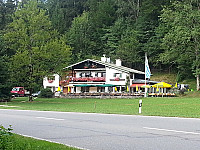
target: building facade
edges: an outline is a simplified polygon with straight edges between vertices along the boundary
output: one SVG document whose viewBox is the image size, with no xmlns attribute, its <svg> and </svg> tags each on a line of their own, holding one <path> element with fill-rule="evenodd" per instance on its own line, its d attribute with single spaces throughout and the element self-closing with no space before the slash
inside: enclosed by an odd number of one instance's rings
<svg viewBox="0 0 200 150">
<path fill-rule="evenodd" d="M 145 76 L 145 73 L 137 70 L 122 66 L 121 60 L 117 59 L 115 64 L 110 62 L 110 58 L 106 58 L 105 56 L 101 58 L 101 61 L 98 60 L 88 59 L 66 67 L 67 68 L 64 68 L 65 75 L 61 77 L 57 75 L 56 74 L 52 76 L 53 82 L 50 78 L 46 77 L 43 82 L 43 84 L 44 88 L 49 87 L 51 88 L 53 92 L 58 91 L 58 89 L 62 89 L 61 90 L 64 94 L 73 93 L 82 93 L 87 92 L 89 93 L 106 92 L 110 93 L 115 92 L 126 92 L 131 89 L 130 88 L 134 80 L 144 80 Z"/>
</svg>

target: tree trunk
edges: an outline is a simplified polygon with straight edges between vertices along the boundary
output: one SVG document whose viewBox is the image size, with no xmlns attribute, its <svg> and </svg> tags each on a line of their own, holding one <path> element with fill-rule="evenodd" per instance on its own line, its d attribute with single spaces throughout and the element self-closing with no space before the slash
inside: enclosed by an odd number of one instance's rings
<svg viewBox="0 0 200 150">
<path fill-rule="evenodd" d="M 29 97 L 29 101 L 33 101 L 32 92 L 33 94 L 33 89 L 31 88 L 29 88 L 29 93 L 30 91 Z"/>
<path fill-rule="evenodd" d="M 31 93 L 30 92 L 29 99 L 30 102 L 33 101 L 33 97 Z"/>
<path fill-rule="evenodd" d="M 196 82 L 197 86 L 197 91 L 199 91 L 200 90 L 199 87 L 200 89 L 199 84 L 199 56 L 198 49 L 196 49 L 196 74 L 197 84 Z"/>
<path fill-rule="evenodd" d="M 29 97 L 29 101 L 33 101 L 32 94 L 33 90 L 32 81 L 33 83 L 33 78 L 32 73 L 33 75 L 33 68 L 31 63 L 30 65 L 29 68 L 30 66 L 29 75 L 29 89 L 30 93 Z"/>
<path fill-rule="evenodd" d="M 128 0 L 129 4 L 132 8 L 135 13 L 135 17 L 134 15 L 136 22 L 137 20 L 139 15 L 140 5 L 140 0 L 137 0 L 137 2 L 130 0 Z"/>
<path fill-rule="evenodd" d="M 136 12 L 137 18 L 139 17 L 140 5 L 140 0 L 138 0 L 137 3 L 137 14 Z"/>
<path fill-rule="evenodd" d="M 197 81 L 196 86 L 197 84 L 197 91 L 199 91 L 199 65 L 200 67 L 199 60 L 199 49 L 197 44 L 198 42 L 197 38 L 194 38 L 196 44 L 195 47 L 196 63 L 195 61 L 195 63 L 196 67 L 195 65 L 196 72 L 195 70 L 196 73 L 196 77 Z"/>
<path fill-rule="evenodd" d="M 29 89 L 30 93 L 29 97 L 29 101 L 33 101 L 32 95 L 33 89 L 32 83 L 33 81 L 33 71 L 32 56 L 32 48 L 30 44 L 29 47 L 29 52 L 28 50 L 29 54 Z M 33 41 L 31 38 L 31 43 L 32 45 Z"/>
<path fill-rule="evenodd" d="M 199 75 L 197 75 L 196 79 L 197 77 L 197 91 L 199 91 L 200 90 L 199 83 Z"/>
</svg>

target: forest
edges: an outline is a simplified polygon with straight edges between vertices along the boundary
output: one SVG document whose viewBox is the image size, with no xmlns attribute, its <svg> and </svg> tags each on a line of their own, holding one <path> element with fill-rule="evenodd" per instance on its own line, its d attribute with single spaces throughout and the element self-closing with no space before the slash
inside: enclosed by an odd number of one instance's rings
<svg viewBox="0 0 200 150">
<path fill-rule="evenodd" d="M 32 90 L 41 86 L 43 77 L 49 74 L 60 72 L 68 65 L 88 58 L 93 59 L 98 59 L 104 54 L 112 60 L 121 59 L 124 66 L 144 71 L 144 58 L 146 52 L 148 54 L 149 64 L 152 71 L 171 73 L 176 73 L 176 78 L 177 82 L 181 81 L 187 78 L 196 78 L 197 90 L 199 90 L 200 58 L 199 59 L 200 47 L 200 0 L 0 0 L 0 97 L 6 97 L 11 86 L 21 85 Z"/>
</svg>

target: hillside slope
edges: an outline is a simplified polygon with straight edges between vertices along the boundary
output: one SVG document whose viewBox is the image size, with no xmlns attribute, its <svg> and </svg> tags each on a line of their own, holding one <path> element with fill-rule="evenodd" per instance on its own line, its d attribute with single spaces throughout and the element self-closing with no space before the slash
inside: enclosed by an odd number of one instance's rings
<svg viewBox="0 0 200 150">
<path fill-rule="evenodd" d="M 170 73 L 171 74 L 167 73 L 153 72 L 153 75 L 151 76 L 151 80 L 154 81 L 166 82 L 173 85 L 173 87 L 176 83 L 176 74 Z M 193 79 L 187 79 L 177 83 L 182 84 L 188 84 L 190 89 L 192 89 L 196 90 L 196 82 L 195 78 L 191 78 Z"/>
<path fill-rule="evenodd" d="M 166 73 L 154 72 L 152 76 L 151 75 L 151 80 L 155 81 L 164 82 L 165 82 L 175 85 L 176 81 L 176 74 L 170 74 Z"/>
</svg>

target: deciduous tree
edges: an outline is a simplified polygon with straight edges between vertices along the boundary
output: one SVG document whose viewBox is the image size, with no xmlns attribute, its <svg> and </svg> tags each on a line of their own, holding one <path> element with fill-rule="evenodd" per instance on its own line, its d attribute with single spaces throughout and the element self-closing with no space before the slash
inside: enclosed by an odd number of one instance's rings
<svg viewBox="0 0 200 150">
<path fill-rule="evenodd" d="M 9 65 L 8 67 L 8 58 L 5 53 L 4 48 L 4 42 L 3 42 L 1 34 L 0 35 L 0 101 L 3 100 L 9 100 L 10 98 L 11 83 L 9 81 L 9 77 L 10 77 L 8 69 Z"/>
<path fill-rule="evenodd" d="M 165 35 L 162 42 L 163 42 L 163 47 L 165 51 L 161 56 L 162 60 L 168 63 L 173 61 L 177 66 L 178 67 L 178 71 L 183 75 L 188 76 L 192 70 L 197 80 L 197 90 L 199 90 L 199 81 L 200 67 L 199 69 L 200 63 L 199 55 L 200 51 L 200 41 L 199 43 L 200 35 L 200 2 L 196 0 L 188 0 L 186 1 L 174 2 L 172 6 L 163 8 L 163 13 L 161 16 L 162 26 L 166 26 L 168 30 Z"/>
<path fill-rule="evenodd" d="M 19 6 L 15 13 L 13 18 L 13 22 L 8 26 L 7 32 L 4 36 L 7 46 L 7 51 L 13 51 L 14 55 L 11 58 L 11 68 L 10 72 L 12 73 L 12 78 L 15 84 L 21 84 L 17 86 L 24 86 L 30 90 L 30 94 L 31 95 L 34 87 L 39 81 L 43 79 L 43 77 L 49 73 L 54 73 L 59 71 L 68 64 L 70 57 L 70 48 L 66 45 L 66 41 L 61 37 L 59 35 L 56 31 L 52 29 L 51 23 L 45 11 L 39 7 L 36 0 L 31 0 L 24 4 Z M 32 100 L 30 96 L 30 100 Z"/>
</svg>

